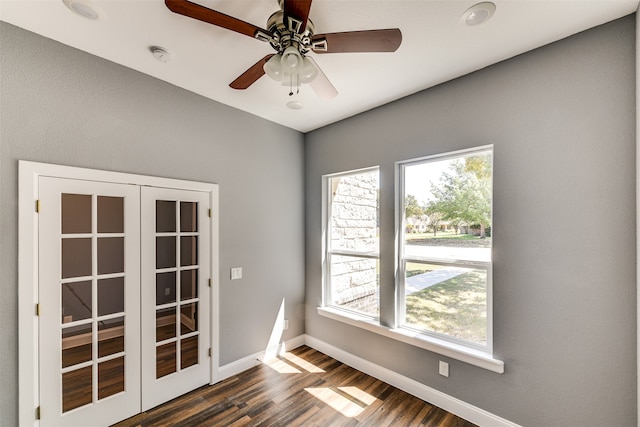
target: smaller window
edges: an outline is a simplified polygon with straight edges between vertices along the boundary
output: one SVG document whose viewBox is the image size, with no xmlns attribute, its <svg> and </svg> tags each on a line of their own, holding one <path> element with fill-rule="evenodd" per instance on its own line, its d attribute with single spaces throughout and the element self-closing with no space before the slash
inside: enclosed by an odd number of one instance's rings
<svg viewBox="0 0 640 427">
<path fill-rule="evenodd" d="M 379 258 L 378 215 L 379 173 L 376 168 L 326 177 L 327 201 L 327 224 L 325 291 L 325 304 L 361 314 L 373 318 L 379 318 Z"/>
<path fill-rule="evenodd" d="M 491 351 L 491 298 L 492 152 L 490 148 L 474 150 L 406 162 L 400 165 L 402 227 L 399 252 L 400 258 L 398 322 L 402 327 L 478 349 Z"/>
</svg>

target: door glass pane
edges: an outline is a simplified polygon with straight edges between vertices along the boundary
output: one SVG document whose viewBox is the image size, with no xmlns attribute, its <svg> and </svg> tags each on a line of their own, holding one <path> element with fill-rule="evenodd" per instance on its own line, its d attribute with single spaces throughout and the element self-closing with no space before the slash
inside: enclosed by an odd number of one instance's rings
<svg viewBox="0 0 640 427">
<path fill-rule="evenodd" d="M 98 315 L 101 316 L 117 313 L 124 312 L 124 277 L 119 277 L 115 278 L 103 279 L 98 280 Z"/>
<path fill-rule="evenodd" d="M 97 196 L 97 229 L 98 233 L 124 233 L 124 197 L 117 197 Z"/>
<path fill-rule="evenodd" d="M 176 372 L 176 365 L 177 361 L 176 352 L 176 342 L 172 342 L 164 345 L 158 346 L 156 349 L 156 378 L 160 378 L 169 374 Z"/>
<path fill-rule="evenodd" d="M 62 331 L 62 366 L 63 368 L 92 360 L 92 323 L 65 328 Z"/>
<path fill-rule="evenodd" d="M 189 334 L 198 330 L 197 317 L 197 308 L 198 302 L 183 304 L 180 309 L 181 335 Z"/>
<path fill-rule="evenodd" d="M 176 232 L 176 202 L 170 201 L 156 200 L 156 232 Z"/>
<path fill-rule="evenodd" d="M 111 237 L 107 238 L 98 238 L 97 244 L 98 252 L 98 258 L 97 262 L 98 266 L 98 274 L 102 274 L 119 273 L 124 272 L 124 238 L 120 237 L 116 238 Z"/>
<path fill-rule="evenodd" d="M 169 308 L 161 309 L 156 311 L 156 342 L 159 342 L 168 339 L 176 337 L 176 307 L 171 307 Z"/>
<path fill-rule="evenodd" d="M 180 350 L 181 352 L 181 369 L 184 369 L 190 366 L 196 365 L 198 362 L 198 335 L 192 337 L 186 338 L 181 340 Z"/>
<path fill-rule="evenodd" d="M 63 193 L 61 196 L 61 224 L 62 234 L 92 233 L 91 221 L 92 213 L 92 195 L 70 194 Z"/>
<path fill-rule="evenodd" d="M 180 238 L 181 244 L 181 257 L 180 255 L 181 260 L 180 265 L 185 266 L 197 265 L 198 261 L 197 256 L 197 246 L 198 236 L 183 236 Z"/>
<path fill-rule="evenodd" d="M 156 237 L 156 268 L 160 269 L 163 268 L 169 268 L 176 267 L 176 237 L 170 236 L 166 236 L 164 237 Z"/>
<path fill-rule="evenodd" d="M 83 282 L 67 283 L 62 284 L 62 323 L 68 323 L 91 318 L 92 314 L 92 281 L 81 281 Z"/>
<path fill-rule="evenodd" d="M 118 358 L 103 362 L 98 364 L 98 399 L 102 399 L 120 392 L 124 391 L 124 367 L 125 361 L 123 356 Z"/>
<path fill-rule="evenodd" d="M 92 247 L 90 238 L 64 238 L 62 241 L 62 278 L 68 278 L 88 276 L 92 276 Z"/>
<path fill-rule="evenodd" d="M 156 273 L 156 305 L 162 305 L 174 302 L 176 301 L 176 272 L 169 272 L 165 273 Z"/>
<path fill-rule="evenodd" d="M 63 413 L 79 407 L 92 403 L 92 366 L 87 367 L 72 371 L 62 374 L 62 390 L 63 394 L 62 399 Z"/>
<path fill-rule="evenodd" d="M 100 321 L 98 325 L 98 329 L 99 333 L 98 338 L 98 357 L 104 357 L 113 354 L 124 352 L 124 317 L 120 317 L 118 318 Z"/>
<path fill-rule="evenodd" d="M 197 268 L 192 270 L 185 270 L 181 271 L 180 276 L 181 277 L 180 286 L 181 291 L 180 296 L 180 300 L 186 300 L 190 299 L 197 298 L 198 294 L 197 290 L 198 280 L 198 272 Z"/>
<path fill-rule="evenodd" d="M 197 203 L 193 202 L 180 202 L 180 232 L 197 232 Z"/>
</svg>

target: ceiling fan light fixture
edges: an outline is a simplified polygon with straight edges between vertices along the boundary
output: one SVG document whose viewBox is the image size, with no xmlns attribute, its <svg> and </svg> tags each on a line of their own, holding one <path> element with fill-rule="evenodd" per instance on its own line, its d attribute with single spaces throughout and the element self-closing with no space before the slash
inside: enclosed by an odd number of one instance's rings
<svg viewBox="0 0 640 427">
<path fill-rule="evenodd" d="M 281 63 L 282 57 L 279 53 L 271 57 L 264 65 L 263 68 L 266 74 L 272 79 L 278 82 L 282 80 L 282 68 Z"/>
<path fill-rule="evenodd" d="M 302 71 L 301 69 L 299 76 L 301 83 L 309 83 L 315 79 L 318 75 L 318 71 L 309 58 L 305 57 L 303 59 Z"/>
<path fill-rule="evenodd" d="M 303 63 L 303 59 L 298 49 L 293 46 L 289 46 L 283 51 L 281 58 L 281 64 L 283 72 L 293 74 L 299 72 L 302 67 Z"/>
<path fill-rule="evenodd" d="M 495 3 L 490 2 L 481 2 L 471 7 L 464 12 L 461 19 L 463 23 L 469 26 L 476 26 L 481 24 L 489 20 L 493 15 L 496 9 Z"/>
</svg>

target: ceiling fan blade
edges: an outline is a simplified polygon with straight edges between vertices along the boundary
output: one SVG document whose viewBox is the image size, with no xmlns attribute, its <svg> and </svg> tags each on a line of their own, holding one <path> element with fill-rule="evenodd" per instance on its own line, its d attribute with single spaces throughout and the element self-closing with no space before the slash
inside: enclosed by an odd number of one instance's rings
<svg viewBox="0 0 640 427">
<path fill-rule="evenodd" d="M 314 35 L 312 39 L 312 50 L 316 53 L 320 53 L 367 52 L 395 52 L 401 44 L 402 36 L 400 29 L 395 28 L 393 29 L 385 29 L 331 33 Z"/>
<path fill-rule="evenodd" d="M 241 90 L 247 89 L 249 87 L 265 74 L 264 65 L 274 54 L 267 55 L 252 66 L 232 82 L 229 86 L 234 89 Z"/>
<path fill-rule="evenodd" d="M 285 19 L 284 21 L 286 26 L 291 30 L 300 33 L 304 32 L 308 19 L 312 0 L 284 0 L 283 10 Z M 289 18 L 295 21 L 290 23 Z"/>
<path fill-rule="evenodd" d="M 165 4 L 172 12 L 205 22 L 211 24 L 255 38 L 257 34 L 271 36 L 270 32 L 254 25 L 222 13 L 191 2 L 187 0 L 165 0 Z"/>
<path fill-rule="evenodd" d="M 338 94 L 338 92 L 318 65 L 313 59 L 308 56 L 305 58 L 308 58 L 317 71 L 317 75 L 309 84 L 317 95 L 322 99 L 329 100 L 335 98 Z"/>
</svg>

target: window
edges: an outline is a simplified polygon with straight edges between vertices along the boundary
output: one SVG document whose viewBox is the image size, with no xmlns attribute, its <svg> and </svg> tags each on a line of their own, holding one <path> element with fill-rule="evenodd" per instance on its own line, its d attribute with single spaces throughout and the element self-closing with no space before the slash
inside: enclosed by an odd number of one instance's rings
<svg viewBox="0 0 640 427">
<path fill-rule="evenodd" d="M 379 318 L 379 273 L 378 208 L 379 180 L 378 168 L 326 177 L 327 201 L 327 220 L 325 305 L 357 313 L 372 318 Z"/>
<path fill-rule="evenodd" d="M 491 351 L 491 247 L 492 191 L 492 148 L 482 149 L 433 157 L 401 163 L 399 172 L 401 196 L 402 227 L 400 231 L 398 301 L 397 316 L 399 326 L 472 348 Z"/>
</svg>

